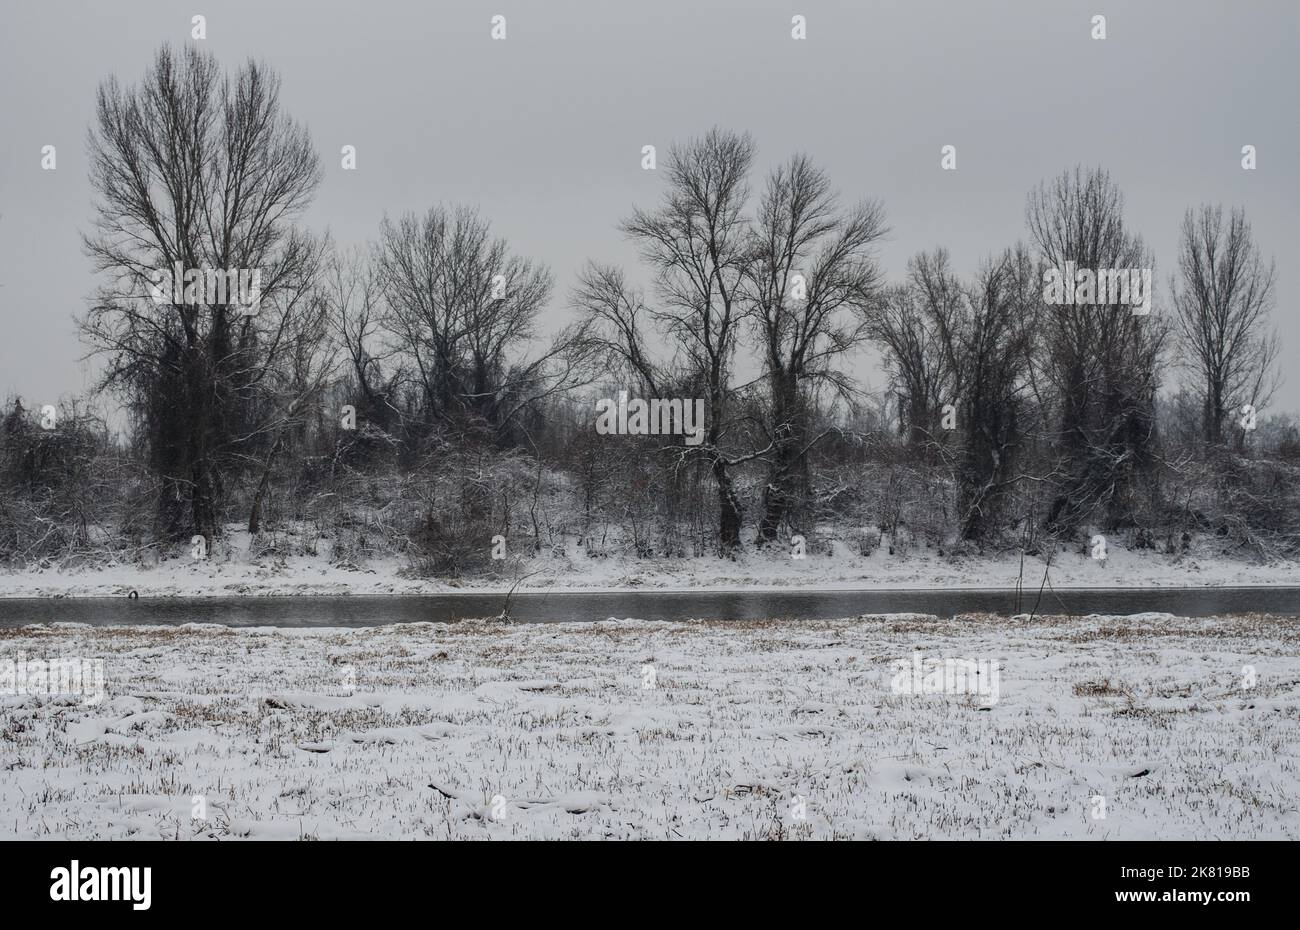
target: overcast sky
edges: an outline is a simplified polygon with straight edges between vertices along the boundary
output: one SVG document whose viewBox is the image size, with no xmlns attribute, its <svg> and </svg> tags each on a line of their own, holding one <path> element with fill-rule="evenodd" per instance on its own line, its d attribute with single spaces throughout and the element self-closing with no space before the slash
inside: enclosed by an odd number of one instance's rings
<svg viewBox="0 0 1300 930">
<path fill-rule="evenodd" d="M 801 150 L 824 166 L 845 198 L 881 197 L 893 232 L 880 254 L 890 278 L 901 277 L 907 257 L 923 248 L 947 245 L 959 272 L 972 272 L 983 257 L 1025 236 L 1024 195 L 1041 180 L 1077 162 L 1107 167 L 1127 197 L 1126 219 L 1156 250 L 1159 305 L 1174 267 L 1177 226 L 1186 207 L 1204 202 L 1245 206 L 1263 253 L 1277 258 L 1279 282 L 1274 316 L 1284 344 L 1284 371 L 1300 346 L 1299 286 L 1291 257 L 1300 249 L 1300 2 L 1166 0 L 1071 2 L 909 2 L 496 0 L 489 2 L 169 2 L 4 0 L 0 31 L 0 395 L 19 393 L 36 406 L 87 388 L 94 378 L 73 326 L 95 284 L 78 238 L 93 220 L 83 145 L 98 82 L 110 74 L 137 83 L 159 44 L 189 42 L 192 14 L 207 16 L 207 47 L 231 70 L 248 55 L 265 59 L 282 73 L 284 108 L 308 126 L 323 157 L 324 179 L 306 224 L 348 244 L 373 238 L 382 216 L 452 201 L 475 204 L 519 253 L 548 262 L 558 282 L 548 322 L 567 318 L 566 294 L 587 258 L 632 264 L 633 254 L 613 226 L 635 204 L 653 204 L 662 190 L 657 173 L 640 169 L 642 145 L 667 146 L 717 125 L 751 132 L 760 147 L 755 187 L 770 166 Z M 1299 372 L 1288 377 L 1274 409 L 1300 410 Z M 341 170 L 339 149 L 357 146 L 357 171 Z M 940 170 L 940 149 L 957 146 L 957 171 Z M 489 38 L 492 15 L 507 17 L 507 40 Z M 40 170 L 43 145 L 57 146 L 57 170 Z M 1242 171 L 1240 150 L 1257 146 L 1258 170 Z M 1089 37 L 1094 14 L 1107 16 L 1107 40 Z M 877 388 L 883 380 L 870 358 L 857 374 Z M 790 38 L 794 14 L 807 17 L 807 40 Z"/>
</svg>

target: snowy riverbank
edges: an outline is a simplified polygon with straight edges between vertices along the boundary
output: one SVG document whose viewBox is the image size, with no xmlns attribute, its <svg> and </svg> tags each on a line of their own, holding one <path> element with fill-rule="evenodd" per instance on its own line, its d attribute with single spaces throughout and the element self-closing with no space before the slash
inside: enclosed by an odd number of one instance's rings
<svg viewBox="0 0 1300 930">
<path fill-rule="evenodd" d="M 317 555 L 252 556 L 247 533 L 232 533 L 212 559 L 174 558 L 148 566 L 115 563 L 91 569 L 49 565 L 0 574 L 0 597 L 74 597 L 123 596 L 134 590 L 145 597 L 434 594 L 456 592 L 503 592 L 518 584 L 517 591 L 622 591 L 647 589 L 689 591 L 818 589 L 825 590 L 987 589 L 1038 588 L 1048 567 L 1042 558 L 1009 553 L 954 557 L 920 546 L 894 556 L 883 546 L 866 555 L 840 541 L 831 543 L 828 550 L 794 560 L 785 550 L 743 551 L 734 560 L 710 556 L 691 559 L 592 558 L 576 546 L 526 559 L 505 561 L 498 575 L 454 580 L 409 577 L 407 560 L 398 556 L 376 557 L 359 566 L 333 564 L 323 541 Z M 1078 550 L 1057 552 L 1050 563 L 1050 584 L 1056 588 L 1121 588 L 1245 586 L 1300 586 L 1300 562 L 1289 561 L 1264 564 L 1218 555 L 1205 543 L 1180 556 L 1126 549 L 1112 540 L 1104 562 Z"/>
<path fill-rule="evenodd" d="M 425 624 L 342 630 L 47 626 L 0 631 L 0 659 L 102 658 L 106 696 L 99 704 L 29 692 L 0 697 L 0 838 L 679 838 L 1300 838 L 1300 631 L 1293 620 L 1258 616 L 1195 620 L 1149 615 L 1073 619 L 870 617 L 825 622 L 651 623 L 634 620 L 562 625 Z M 997 663 L 997 687 L 976 693 L 921 693 L 899 680 L 899 669 L 938 660 Z"/>
</svg>

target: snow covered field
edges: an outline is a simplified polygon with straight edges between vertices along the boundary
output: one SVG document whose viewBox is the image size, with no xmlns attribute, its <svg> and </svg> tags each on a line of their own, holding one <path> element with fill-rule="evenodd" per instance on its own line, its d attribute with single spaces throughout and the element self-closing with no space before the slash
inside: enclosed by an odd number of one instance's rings
<svg viewBox="0 0 1300 930">
<path fill-rule="evenodd" d="M 625 620 L 588 624 L 509 626 L 493 622 L 391 626 L 350 630 L 47 626 L 0 631 L 0 659 L 103 658 L 107 694 L 100 705 L 27 692 L 0 697 L 0 838 L 678 838 L 1300 838 L 1300 632 L 1294 620 L 1257 615 L 1196 620 L 1149 614 L 1081 619 L 891 616 L 819 622 L 669 623 Z M 997 688 L 975 693 L 913 693 L 900 671 L 939 660 L 970 660 L 998 670 Z"/>
<path fill-rule="evenodd" d="M 508 590 L 518 582 L 518 591 L 724 590 L 849 589 L 1014 588 L 1021 575 L 1027 588 L 1042 585 L 1044 560 L 1011 552 L 959 558 L 940 556 L 936 550 L 917 545 L 892 556 L 885 546 L 864 555 L 843 541 L 831 541 L 829 548 L 794 560 L 785 549 L 746 550 L 733 559 L 714 557 L 666 559 L 592 558 L 572 543 L 561 552 L 504 562 L 497 577 L 442 580 L 406 577 L 407 560 L 399 556 L 374 557 L 359 567 L 331 564 L 328 539 L 315 542 L 317 555 L 251 555 L 249 534 L 232 526 L 211 559 L 174 558 L 147 567 L 116 563 L 93 569 L 63 569 L 53 565 L 0 574 L 0 597 L 120 596 L 135 590 L 143 597 L 185 596 L 426 594 Z M 1213 541 L 1201 540 L 1188 554 L 1174 555 L 1125 548 L 1113 539 L 1103 562 L 1078 549 L 1055 553 L 1050 568 L 1051 584 L 1058 588 L 1244 586 L 1300 586 L 1300 562 L 1263 563 L 1225 557 L 1214 552 Z"/>
</svg>

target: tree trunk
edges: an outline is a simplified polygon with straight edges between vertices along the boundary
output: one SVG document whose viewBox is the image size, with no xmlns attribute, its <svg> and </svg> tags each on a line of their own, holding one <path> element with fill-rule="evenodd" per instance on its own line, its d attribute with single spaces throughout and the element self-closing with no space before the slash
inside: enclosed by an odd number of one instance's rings
<svg viewBox="0 0 1300 930">
<path fill-rule="evenodd" d="M 257 535 L 260 531 L 260 524 L 263 501 L 268 488 L 272 470 L 273 461 L 281 446 L 282 436 L 277 438 L 266 458 L 258 488 L 255 494 L 251 509 L 248 527 L 250 535 Z"/>
<path fill-rule="evenodd" d="M 909 396 L 908 409 L 908 443 L 914 449 L 920 449 L 926 447 L 934 437 L 931 435 L 932 413 L 928 408 L 926 396 L 919 390 L 913 390 Z"/>
<path fill-rule="evenodd" d="M 207 552 L 211 554 L 213 541 L 216 534 L 215 491 L 210 474 L 205 461 L 199 460 L 194 463 L 192 470 L 193 485 L 191 506 L 195 533 L 204 537 Z"/>
<path fill-rule="evenodd" d="M 796 378 L 788 375 L 774 376 L 773 393 L 773 453 L 766 486 L 763 492 L 763 515 L 760 522 L 758 538 L 761 545 L 775 540 L 781 523 L 793 507 L 799 495 L 798 485 L 801 474 L 801 453 L 805 439 L 804 412 L 801 407 Z"/>
<path fill-rule="evenodd" d="M 735 494 L 733 481 L 729 473 L 726 461 L 720 456 L 715 456 L 711 469 L 716 483 L 720 510 L 720 544 L 724 553 L 729 553 L 740 547 L 740 534 L 743 518 L 743 510 Z"/>
<path fill-rule="evenodd" d="M 1217 445 L 1223 442 L 1223 408 L 1221 392 L 1212 384 L 1205 398 L 1203 410 L 1204 438 L 1207 443 Z"/>
</svg>

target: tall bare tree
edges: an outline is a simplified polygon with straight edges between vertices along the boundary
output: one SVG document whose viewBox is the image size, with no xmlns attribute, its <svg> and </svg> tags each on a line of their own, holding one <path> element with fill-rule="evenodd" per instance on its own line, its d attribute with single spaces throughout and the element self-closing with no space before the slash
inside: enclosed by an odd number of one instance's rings
<svg viewBox="0 0 1300 930">
<path fill-rule="evenodd" d="M 321 174 L 309 134 L 282 111 L 279 77 L 264 65 L 250 60 L 232 76 L 223 74 L 213 56 L 189 45 L 179 52 L 163 47 L 139 85 L 127 88 L 111 77 L 100 86 L 88 144 L 91 184 L 98 198 L 95 232 L 83 240 L 96 269 L 109 277 L 80 325 L 93 353 L 102 353 L 108 361 L 100 387 L 121 391 L 147 438 L 152 468 L 162 478 L 163 529 L 176 534 L 187 524 L 209 539 L 217 533 L 226 475 L 243 467 L 274 442 L 282 411 L 263 396 L 278 365 L 302 348 L 298 341 L 319 331 L 299 318 L 314 314 L 310 296 L 325 245 L 293 225 L 312 198 Z M 228 295 L 206 288 L 200 299 L 156 302 L 150 293 L 159 272 L 177 268 L 218 272 L 240 269 L 261 274 L 260 312 L 248 313 Z"/>
<path fill-rule="evenodd" d="M 1135 315 L 1131 306 L 1109 299 L 1104 303 L 1051 305 L 1042 307 L 1041 350 L 1038 355 L 1057 410 L 1057 446 L 1060 452 L 1058 493 L 1049 510 L 1048 525 L 1066 530 L 1098 515 L 1110 526 L 1132 521 L 1137 477 L 1152 464 L 1155 435 L 1154 403 L 1168 327 L 1161 314 Z M 1155 260 L 1141 239 L 1124 228 L 1122 195 L 1106 172 L 1075 167 L 1033 190 L 1027 199 L 1027 223 L 1043 264 L 1064 273 L 1068 264 L 1094 272 L 1112 269 L 1153 269 Z"/>
<path fill-rule="evenodd" d="M 775 539 L 779 526 L 807 488 L 807 454 L 818 438 L 810 435 L 808 406 L 812 390 L 824 386 L 847 398 L 853 381 L 834 363 L 868 338 L 868 312 L 877 301 L 881 275 L 870 248 L 886 234 L 883 209 L 879 202 L 865 202 L 843 211 L 825 173 L 800 154 L 771 173 L 754 222 L 753 247 L 747 261 L 743 292 L 757 331 L 767 391 L 767 427 L 771 448 L 758 532 L 759 543 Z"/>
<path fill-rule="evenodd" d="M 1202 435 L 1206 442 L 1218 444 L 1224 440 L 1224 426 L 1230 412 L 1248 403 L 1258 410 L 1267 404 L 1277 386 L 1276 363 L 1279 347 L 1275 332 L 1267 325 L 1274 298 L 1275 265 L 1264 263 L 1243 210 L 1233 209 L 1225 221 L 1221 206 L 1203 206 L 1198 210 L 1188 209 L 1182 221 L 1178 259 L 1179 277 L 1171 281 L 1175 320 L 1184 356 L 1194 373 L 1194 383 L 1202 406 Z"/>
<path fill-rule="evenodd" d="M 748 196 L 747 177 L 755 154 L 752 138 L 715 128 L 700 138 L 672 147 L 663 170 L 668 185 L 660 206 L 654 210 L 638 209 L 620 227 L 637 245 L 643 259 L 654 272 L 659 304 L 651 314 L 656 332 L 668 340 L 677 383 L 699 392 L 705 401 L 706 419 L 704 439 L 690 454 L 703 457 L 715 484 L 719 508 L 719 541 L 724 552 L 738 548 L 744 512 L 734 486 L 733 468 L 771 450 L 735 451 L 743 443 L 741 418 L 734 403 L 733 362 L 745 315 L 742 293 L 753 246 L 745 212 Z M 618 356 L 632 364 L 641 380 L 657 371 L 641 338 L 648 334 L 639 328 L 639 300 L 628 294 L 617 270 L 590 267 L 577 296 L 604 340 L 622 345 Z"/>
</svg>

